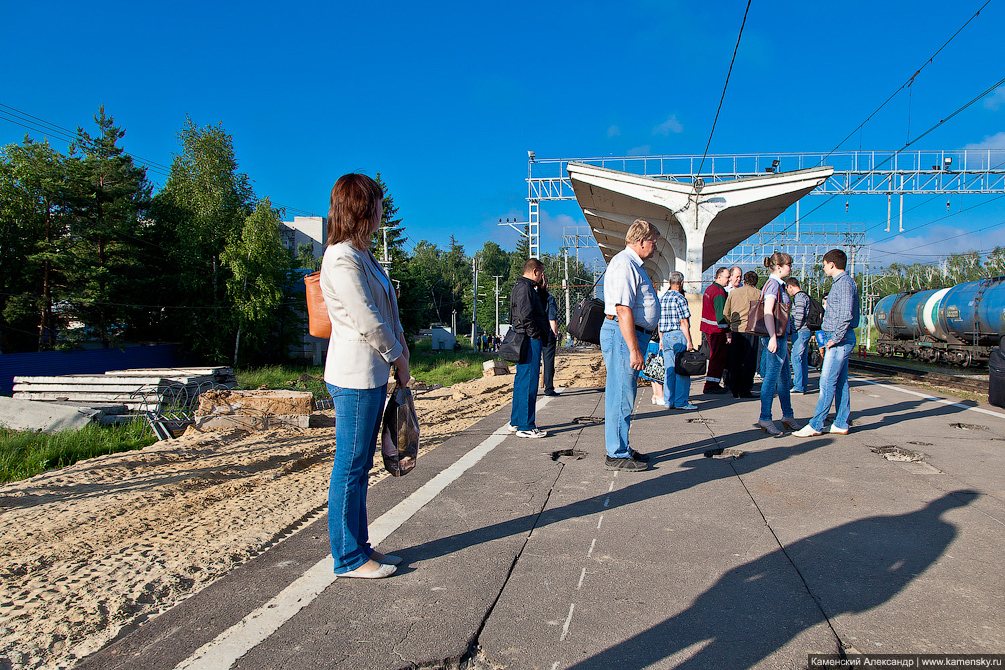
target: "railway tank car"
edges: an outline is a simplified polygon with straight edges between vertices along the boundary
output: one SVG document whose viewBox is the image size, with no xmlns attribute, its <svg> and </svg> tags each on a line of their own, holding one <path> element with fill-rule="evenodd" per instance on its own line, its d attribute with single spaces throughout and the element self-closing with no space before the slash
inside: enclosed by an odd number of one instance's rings
<svg viewBox="0 0 1005 670">
<path fill-rule="evenodd" d="M 986 362 L 1005 331 L 1005 276 L 964 283 L 945 289 L 917 291 L 886 296 L 877 303 L 874 313 L 874 321 L 880 333 L 876 350 L 883 356 L 901 355 L 931 362 L 944 362 L 965 367 Z"/>
</svg>

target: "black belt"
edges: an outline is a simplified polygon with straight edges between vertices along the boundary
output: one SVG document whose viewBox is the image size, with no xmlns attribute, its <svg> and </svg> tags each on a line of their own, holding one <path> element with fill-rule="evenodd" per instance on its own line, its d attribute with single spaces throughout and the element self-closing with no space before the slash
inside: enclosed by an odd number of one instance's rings
<svg viewBox="0 0 1005 670">
<path fill-rule="evenodd" d="M 643 333 L 651 337 L 656 333 L 655 329 L 649 330 L 635 324 L 635 329 L 639 332 Z M 605 314 L 605 318 L 609 320 L 618 321 L 617 317 L 615 316 Z"/>
</svg>

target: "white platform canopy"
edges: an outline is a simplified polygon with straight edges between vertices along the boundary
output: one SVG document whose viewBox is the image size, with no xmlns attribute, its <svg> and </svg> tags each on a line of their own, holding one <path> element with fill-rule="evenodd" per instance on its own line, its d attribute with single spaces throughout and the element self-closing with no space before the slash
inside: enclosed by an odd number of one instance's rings
<svg viewBox="0 0 1005 670">
<path fill-rule="evenodd" d="M 662 235 L 655 255 L 646 262 L 646 269 L 655 284 L 662 283 L 673 270 L 683 272 L 688 292 L 699 292 L 701 273 L 803 196 L 824 182 L 834 172 L 832 167 L 824 167 L 703 184 L 699 179 L 696 184 L 656 179 L 570 161 L 567 168 L 574 192 L 606 261 L 625 248 L 625 235 L 634 219 L 642 218 L 655 225 Z"/>
</svg>

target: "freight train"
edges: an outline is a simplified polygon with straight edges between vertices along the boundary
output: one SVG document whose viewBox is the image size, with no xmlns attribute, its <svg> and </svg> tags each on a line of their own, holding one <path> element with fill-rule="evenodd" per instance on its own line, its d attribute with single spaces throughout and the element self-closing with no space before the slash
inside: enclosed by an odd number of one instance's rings
<svg viewBox="0 0 1005 670">
<path fill-rule="evenodd" d="M 991 352 L 999 343 L 1005 333 L 1005 276 L 963 283 L 949 288 L 908 292 L 886 296 L 877 303 L 874 312 L 874 322 L 881 334 L 877 341 L 877 352 L 883 356 L 901 355 L 931 362 L 942 362 L 967 367 L 987 362 Z"/>
</svg>

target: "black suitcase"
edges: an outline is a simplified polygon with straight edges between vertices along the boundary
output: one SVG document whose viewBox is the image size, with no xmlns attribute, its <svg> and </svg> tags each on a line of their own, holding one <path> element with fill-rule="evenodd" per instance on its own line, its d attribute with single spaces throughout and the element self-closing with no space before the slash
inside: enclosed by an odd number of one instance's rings
<svg viewBox="0 0 1005 670">
<path fill-rule="evenodd" d="M 566 330 L 570 335 L 579 340 L 600 345 L 600 331 L 605 318 L 603 301 L 595 298 L 585 298 L 575 306 Z"/>
<path fill-rule="evenodd" d="M 1000 348 L 996 348 L 992 350 L 988 364 L 989 370 L 989 403 L 999 407 L 1005 408 L 1005 355 L 1003 355 Z"/>
</svg>

